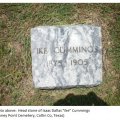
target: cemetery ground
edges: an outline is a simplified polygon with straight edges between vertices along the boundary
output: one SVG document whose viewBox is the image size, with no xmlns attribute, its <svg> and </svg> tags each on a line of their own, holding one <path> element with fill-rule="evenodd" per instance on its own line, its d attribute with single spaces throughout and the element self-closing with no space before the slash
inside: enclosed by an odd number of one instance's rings
<svg viewBox="0 0 120 120">
<path fill-rule="evenodd" d="M 105 102 L 100 102 L 99 106 L 100 105 L 120 105 L 120 4 L 0 4 L 0 105 L 98 105 L 94 102 L 98 102 L 101 100 Z M 68 89 L 54 90 L 45 90 L 35 89 L 33 85 L 32 78 L 31 58 L 30 35 L 30 29 L 37 26 L 46 25 L 64 25 L 66 24 L 87 24 L 101 26 L 102 28 L 102 35 L 103 57 L 103 80 L 102 84 L 96 87 L 84 88 L 79 87 L 75 88 Z M 90 101 L 93 104 L 89 104 Z"/>
</svg>

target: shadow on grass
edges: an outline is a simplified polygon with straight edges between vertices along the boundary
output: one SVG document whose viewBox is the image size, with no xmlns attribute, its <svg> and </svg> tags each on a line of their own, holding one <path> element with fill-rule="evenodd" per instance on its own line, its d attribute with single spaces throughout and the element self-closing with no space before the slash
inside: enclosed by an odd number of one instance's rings
<svg viewBox="0 0 120 120">
<path fill-rule="evenodd" d="M 107 103 L 105 102 L 101 99 L 93 92 L 90 92 L 86 95 L 80 95 L 68 94 L 65 98 L 65 99 L 58 100 L 57 102 L 52 105 L 57 106 L 107 106 Z"/>
</svg>

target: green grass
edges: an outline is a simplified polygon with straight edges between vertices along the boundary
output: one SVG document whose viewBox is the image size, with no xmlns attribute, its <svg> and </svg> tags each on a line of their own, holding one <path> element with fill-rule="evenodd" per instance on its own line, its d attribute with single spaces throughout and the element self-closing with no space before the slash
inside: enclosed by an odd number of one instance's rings
<svg viewBox="0 0 120 120">
<path fill-rule="evenodd" d="M 74 105 L 84 105 L 86 104 L 91 105 L 88 100 L 90 97 L 90 101 L 103 101 L 109 105 L 120 105 L 120 74 L 119 76 L 120 70 L 120 19 L 119 15 L 120 13 L 120 4 L 0 4 L 0 105 L 55 105 L 55 104 L 59 105 L 59 102 L 63 104 Z M 98 25 L 102 27 L 103 52 L 104 50 L 107 53 L 103 53 L 104 59 L 103 79 L 103 83 L 99 86 L 91 88 L 75 88 L 60 90 L 42 90 L 34 88 L 32 82 L 31 61 L 30 38 L 30 29 L 36 26 L 47 25 L 53 25 L 76 24 L 84 24 Z M 91 92 L 93 92 L 97 95 L 90 95 Z"/>
</svg>

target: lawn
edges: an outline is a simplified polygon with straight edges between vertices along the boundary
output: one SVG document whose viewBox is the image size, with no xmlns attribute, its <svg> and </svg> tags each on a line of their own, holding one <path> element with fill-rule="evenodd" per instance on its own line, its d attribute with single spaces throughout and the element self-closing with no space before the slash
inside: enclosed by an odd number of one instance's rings
<svg viewBox="0 0 120 120">
<path fill-rule="evenodd" d="M 0 4 L 0 105 L 120 105 L 120 4 Z M 32 78 L 31 54 L 30 43 L 30 29 L 37 26 L 46 25 L 64 25 L 66 24 L 85 24 L 101 26 L 102 28 L 102 35 L 103 57 L 103 83 L 97 87 L 85 88 L 78 87 L 76 88 L 57 90 L 45 90 L 35 89 L 33 85 Z"/>
</svg>

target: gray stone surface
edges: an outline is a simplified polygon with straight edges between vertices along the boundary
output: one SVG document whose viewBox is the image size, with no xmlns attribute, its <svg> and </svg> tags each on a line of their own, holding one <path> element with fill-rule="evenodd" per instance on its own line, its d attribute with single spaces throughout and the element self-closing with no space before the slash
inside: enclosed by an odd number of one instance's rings
<svg viewBox="0 0 120 120">
<path fill-rule="evenodd" d="M 31 40 L 32 62 L 32 69 L 33 81 L 36 88 L 47 89 L 60 88 L 64 88 L 78 86 L 95 86 L 101 83 L 102 81 L 102 53 L 101 32 L 101 28 L 96 26 L 86 25 L 68 25 L 66 26 L 42 26 L 36 27 L 31 29 Z"/>
</svg>

